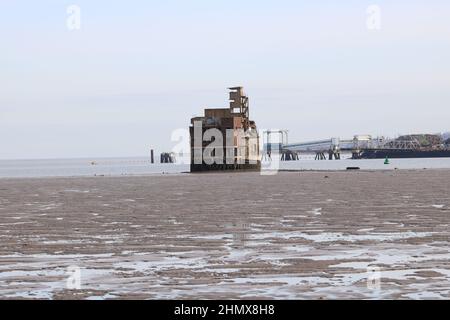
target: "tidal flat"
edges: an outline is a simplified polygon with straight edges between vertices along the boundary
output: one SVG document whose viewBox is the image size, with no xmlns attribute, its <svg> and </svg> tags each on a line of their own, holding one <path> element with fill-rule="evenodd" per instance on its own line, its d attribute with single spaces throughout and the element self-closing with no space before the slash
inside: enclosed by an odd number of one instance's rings
<svg viewBox="0 0 450 320">
<path fill-rule="evenodd" d="M 450 299 L 450 170 L 390 170 L 392 171 L 281 172 L 270 177 L 254 173 L 183 174 L 142 176 L 0 179 L 0 299 L 43 299 Z M 79 269 L 79 287 L 73 289 L 68 282 L 74 267 Z M 379 281 L 373 281 L 374 273 Z"/>
</svg>

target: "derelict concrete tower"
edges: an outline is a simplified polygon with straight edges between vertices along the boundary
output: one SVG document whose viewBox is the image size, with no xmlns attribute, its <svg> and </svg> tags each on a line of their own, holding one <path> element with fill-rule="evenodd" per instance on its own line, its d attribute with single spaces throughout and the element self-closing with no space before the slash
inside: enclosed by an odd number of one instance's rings
<svg viewBox="0 0 450 320">
<path fill-rule="evenodd" d="M 231 170 L 261 170 L 261 162 L 259 142 L 259 136 L 255 122 L 250 120 L 249 115 L 249 99 L 245 94 L 242 87 L 231 87 L 229 95 L 229 108 L 211 109 L 205 109 L 203 117 L 195 117 L 191 119 L 190 133 L 191 149 L 191 172 Z"/>
</svg>

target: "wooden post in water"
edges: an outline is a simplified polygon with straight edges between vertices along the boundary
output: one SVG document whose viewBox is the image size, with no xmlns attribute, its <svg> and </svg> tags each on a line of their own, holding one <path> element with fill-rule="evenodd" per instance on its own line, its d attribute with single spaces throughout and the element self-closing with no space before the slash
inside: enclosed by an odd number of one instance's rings
<svg viewBox="0 0 450 320">
<path fill-rule="evenodd" d="M 151 149 L 151 164 L 154 164 L 154 151 L 155 150 Z"/>
</svg>

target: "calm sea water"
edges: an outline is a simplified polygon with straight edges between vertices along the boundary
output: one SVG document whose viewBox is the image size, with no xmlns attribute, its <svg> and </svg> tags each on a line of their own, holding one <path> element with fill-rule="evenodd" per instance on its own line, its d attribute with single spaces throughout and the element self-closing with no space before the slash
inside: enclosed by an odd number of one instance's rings
<svg viewBox="0 0 450 320">
<path fill-rule="evenodd" d="M 179 173 L 189 171 L 189 165 L 175 164 L 152 164 L 148 158 L 106 158 L 102 159 L 72 159 L 38 160 L 0 160 L 0 177 L 56 177 L 79 176 L 99 176 L 143 175 L 169 173 Z"/>
<path fill-rule="evenodd" d="M 148 158 L 110 158 L 106 159 L 71 159 L 49 160 L 0 160 L 0 178 L 29 177 L 54 177 L 77 176 L 90 176 L 101 175 L 110 176 L 133 175 L 172 174 L 180 173 L 189 171 L 189 164 L 151 164 Z M 299 161 L 291 162 L 284 162 L 280 163 L 280 169 L 287 170 L 344 170 L 350 166 L 357 166 L 364 170 L 415 169 L 450 169 L 450 158 L 420 159 L 391 159 L 389 165 L 385 165 L 383 159 L 367 160 L 332 160 L 316 161 L 310 158 L 306 158 Z"/>
</svg>

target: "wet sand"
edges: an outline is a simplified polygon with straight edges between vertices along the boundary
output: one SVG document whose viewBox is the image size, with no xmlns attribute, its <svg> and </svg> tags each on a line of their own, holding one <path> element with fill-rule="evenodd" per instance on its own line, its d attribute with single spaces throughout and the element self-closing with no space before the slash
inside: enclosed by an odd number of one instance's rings
<svg viewBox="0 0 450 320">
<path fill-rule="evenodd" d="M 123 177 L 0 179 L 0 298 L 79 299 L 315 299 L 381 299 L 450 298 L 450 170 L 422 170 L 416 171 L 341 172 L 284 172 L 274 176 L 261 176 L 256 173 L 213 174 Z M 81 267 L 81 290 L 71 290 L 67 288 L 68 266 Z M 377 267 L 381 278 L 380 289 L 369 280 L 371 267 Z"/>
</svg>

